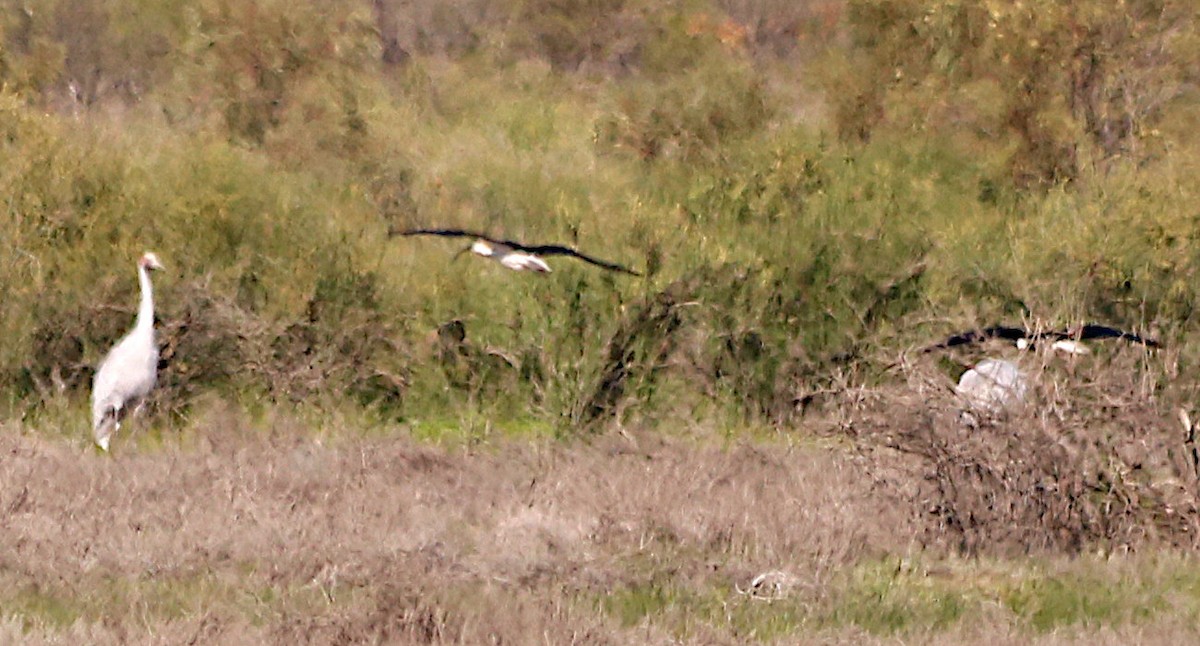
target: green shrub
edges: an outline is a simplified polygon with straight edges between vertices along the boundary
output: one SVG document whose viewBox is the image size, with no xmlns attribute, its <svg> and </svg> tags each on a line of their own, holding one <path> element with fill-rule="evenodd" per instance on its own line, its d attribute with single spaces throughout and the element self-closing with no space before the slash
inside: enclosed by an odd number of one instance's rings
<svg viewBox="0 0 1200 646">
<path fill-rule="evenodd" d="M 833 94 L 839 128 L 843 135 L 864 139 L 884 124 L 906 130 L 973 133 L 971 146 L 1016 143 L 1008 152 L 1008 165 L 1014 181 L 1021 186 L 1049 185 L 1079 179 L 1085 167 L 1121 156 L 1142 159 L 1158 154 L 1151 131 L 1173 101 L 1184 100 L 1179 88 L 1195 83 L 1195 52 L 1189 30 L 1180 28 L 1195 16 L 1186 2 L 1133 2 L 1117 13 L 1105 2 L 1064 3 L 1048 0 L 1001 7 L 984 2 L 916 2 L 909 0 L 858 0 L 850 2 L 847 16 L 857 48 L 849 53 L 853 62 L 826 76 L 826 85 Z"/>
<path fill-rule="evenodd" d="M 131 324 L 137 298 L 132 259 L 153 248 L 169 267 L 156 280 L 164 361 L 159 406 L 178 413 L 206 391 L 286 401 L 364 405 L 390 418 L 517 418 L 571 432 L 625 419 L 665 420 L 677 410 L 785 422 L 815 393 L 840 382 L 884 382 L 896 354 L 964 326 L 1037 319 L 1057 326 L 1088 320 L 1156 332 L 1178 343 L 1185 383 L 1198 360 L 1186 337 L 1197 303 L 1190 179 L 1195 173 L 1194 110 L 1178 98 L 1194 94 L 1194 72 L 1162 51 L 1188 61 L 1181 5 L 1163 5 L 1163 25 L 1150 24 L 1145 3 L 1123 16 L 1047 2 L 991 11 L 981 3 L 852 2 L 846 15 L 849 44 L 827 32 L 816 45 L 782 42 L 789 28 L 750 22 L 764 3 L 457 3 L 437 9 L 385 3 L 194 2 L 57 5 L 31 16 L 14 4 L 3 25 L 0 194 L 5 198 L 0 275 L 10 294 L 0 306 L 0 384 L 20 408 L 85 396 L 95 362 Z M 387 227 L 457 226 L 533 242 L 561 242 L 644 271 L 644 279 L 615 275 L 561 257 L 548 277 L 514 274 L 469 256 L 452 261 L 461 241 L 385 237 Z M 96 52 L 95 100 L 62 100 L 89 52 Z M 804 10 L 837 18 L 841 9 L 822 4 L 796 8 L 779 20 L 796 24 Z M 1075 86 L 1088 52 L 1100 56 L 1089 91 Z M 1069 19 L 1079 19 L 1082 33 L 1051 43 Z M 72 28 L 93 19 L 97 29 L 74 42 Z M 814 100 L 804 83 L 822 76 L 824 97 Z"/>
<path fill-rule="evenodd" d="M 714 158 L 731 142 L 760 130 L 773 116 L 775 107 L 762 79 L 743 61 L 724 59 L 713 53 L 710 63 L 672 77 L 667 81 L 655 80 L 636 84 L 633 90 L 619 95 L 613 113 L 597 123 L 595 138 L 601 150 L 615 149 L 626 151 L 643 160 L 666 158 L 689 162 Z"/>
</svg>

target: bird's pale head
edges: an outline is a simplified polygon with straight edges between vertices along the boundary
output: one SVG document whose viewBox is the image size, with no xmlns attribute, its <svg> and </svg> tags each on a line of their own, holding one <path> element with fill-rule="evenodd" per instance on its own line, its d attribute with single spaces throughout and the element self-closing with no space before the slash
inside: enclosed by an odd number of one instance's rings
<svg viewBox="0 0 1200 646">
<path fill-rule="evenodd" d="M 160 270 L 164 268 L 155 253 L 151 252 L 146 252 L 139 260 L 139 266 L 148 270 Z"/>
<path fill-rule="evenodd" d="M 482 256 L 489 257 L 494 254 L 494 249 L 489 243 L 483 240 L 477 240 L 472 244 L 471 249 L 472 252 Z"/>
</svg>

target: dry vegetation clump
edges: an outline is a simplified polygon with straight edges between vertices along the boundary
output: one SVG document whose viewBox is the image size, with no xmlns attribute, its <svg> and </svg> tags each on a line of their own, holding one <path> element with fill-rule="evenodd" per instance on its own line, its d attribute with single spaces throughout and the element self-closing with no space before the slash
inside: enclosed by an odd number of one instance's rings
<svg viewBox="0 0 1200 646">
<path fill-rule="evenodd" d="M 1041 553 L 1138 550 L 1162 546 L 1195 547 L 1200 527 L 1200 505 L 1194 437 L 1181 424 L 1175 402 L 1182 390 L 1152 365 L 1171 358 L 1148 355 L 1135 349 L 1115 349 L 1114 354 L 1070 359 L 1035 354 L 1021 357 L 1033 382 L 1026 404 L 996 416 L 970 410 L 967 402 L 954 394 L 950 378 L 926 364 L 903 364 L 907 384 L 875 390 L 853 389 L 840 399 L 845 408 L 835 433 L 847 435 L 871 453 L 897 451 L 914 459 L 908 478 L 921 484 L 913 502 L 927 517 L 925 542 L 974 554 Z"/>
</svg>

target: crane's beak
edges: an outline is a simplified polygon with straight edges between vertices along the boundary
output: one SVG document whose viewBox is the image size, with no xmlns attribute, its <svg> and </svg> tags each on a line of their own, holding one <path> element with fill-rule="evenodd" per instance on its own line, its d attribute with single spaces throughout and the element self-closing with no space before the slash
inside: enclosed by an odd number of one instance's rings
<svg viewBox="0 0 1200 646">
<path fill-rule="evenodd" d="M 472 245 L 468 245 L 456 253 L 452 260 L 452 262 L 458 259 L 462 254 L 472 251 Z"/>
</svg>

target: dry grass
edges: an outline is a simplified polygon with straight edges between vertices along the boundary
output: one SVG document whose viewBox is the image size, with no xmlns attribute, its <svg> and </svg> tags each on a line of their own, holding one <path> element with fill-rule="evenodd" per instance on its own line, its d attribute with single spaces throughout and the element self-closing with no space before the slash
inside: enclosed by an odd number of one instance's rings
<svg viewBox="0 0 1200 646">
<path fill-rule="evenodd" d="M 796 595 L 815 601 L 838 569 L 873 554 L 904 548 L 914 530 L 901 507 L 874 491 L 864 465 L 833 450 L 741 445 L 726 448 L 617 436 L 586 445 L 527 443 L 485 448 L 432 448 L 393 438 L 322 442 L 287 422 L 256 430 L 229 412 L 207 420 L 197 441 L 141 452 L 130 442 L 112 458 L 87 448 L 9 431 L 1 435 L 0 542 L 10 547 L 0 558 L 0 605 L 14 626 L 71 641 L 82 636 L 92 643 L 209 641 L 394 642 L 634 642 L 701 629 L 670 621 L 642 620 L 631 599 L 648 586 L 693 591 L 739 603 L 737 589 L 762 571 L 785 569 L 795 576 Z M 729 635 L 719 621 L 711 630 Z"/>
<path fill-rule="evenodd" d="M 98 454 L 81 438 L 15 426 L 0 431 L 0 545 L 0 639 L 55 643 L 789 643 L 961 643 L 1181 643 L 1195 639 L 1200 605 L 1200 565 L 1173 547 L 1189 547 L 1195 531 L 1194 484 L 1171 461 L 1182 436 L 1159 384 L 1081 368 L 1070 381 L 1061 378 L 1070 368 L 1031 355 L 1041 365 L 1031 408 L 971 430 L 958 423 L 946 378 L 927 365 L 906 366 L 904 388 L 846 389 L 811 427 L 723 442 L 708 435 L 668 438 L 662 430 L 600 434 L 583 441 L 484 438 L 449 446 L 417 443 L 400 431 L 369 438 L 352 432 L 313 433 L 310 425 L 275 413 L 258 422 L 221 405 L 211 407 L 179 438 L 156 442 L 127 437 L 113 456 Z M 1117 353 L 1106 365 L 1126 368 L 1136 355 Z"/>
</svg>

